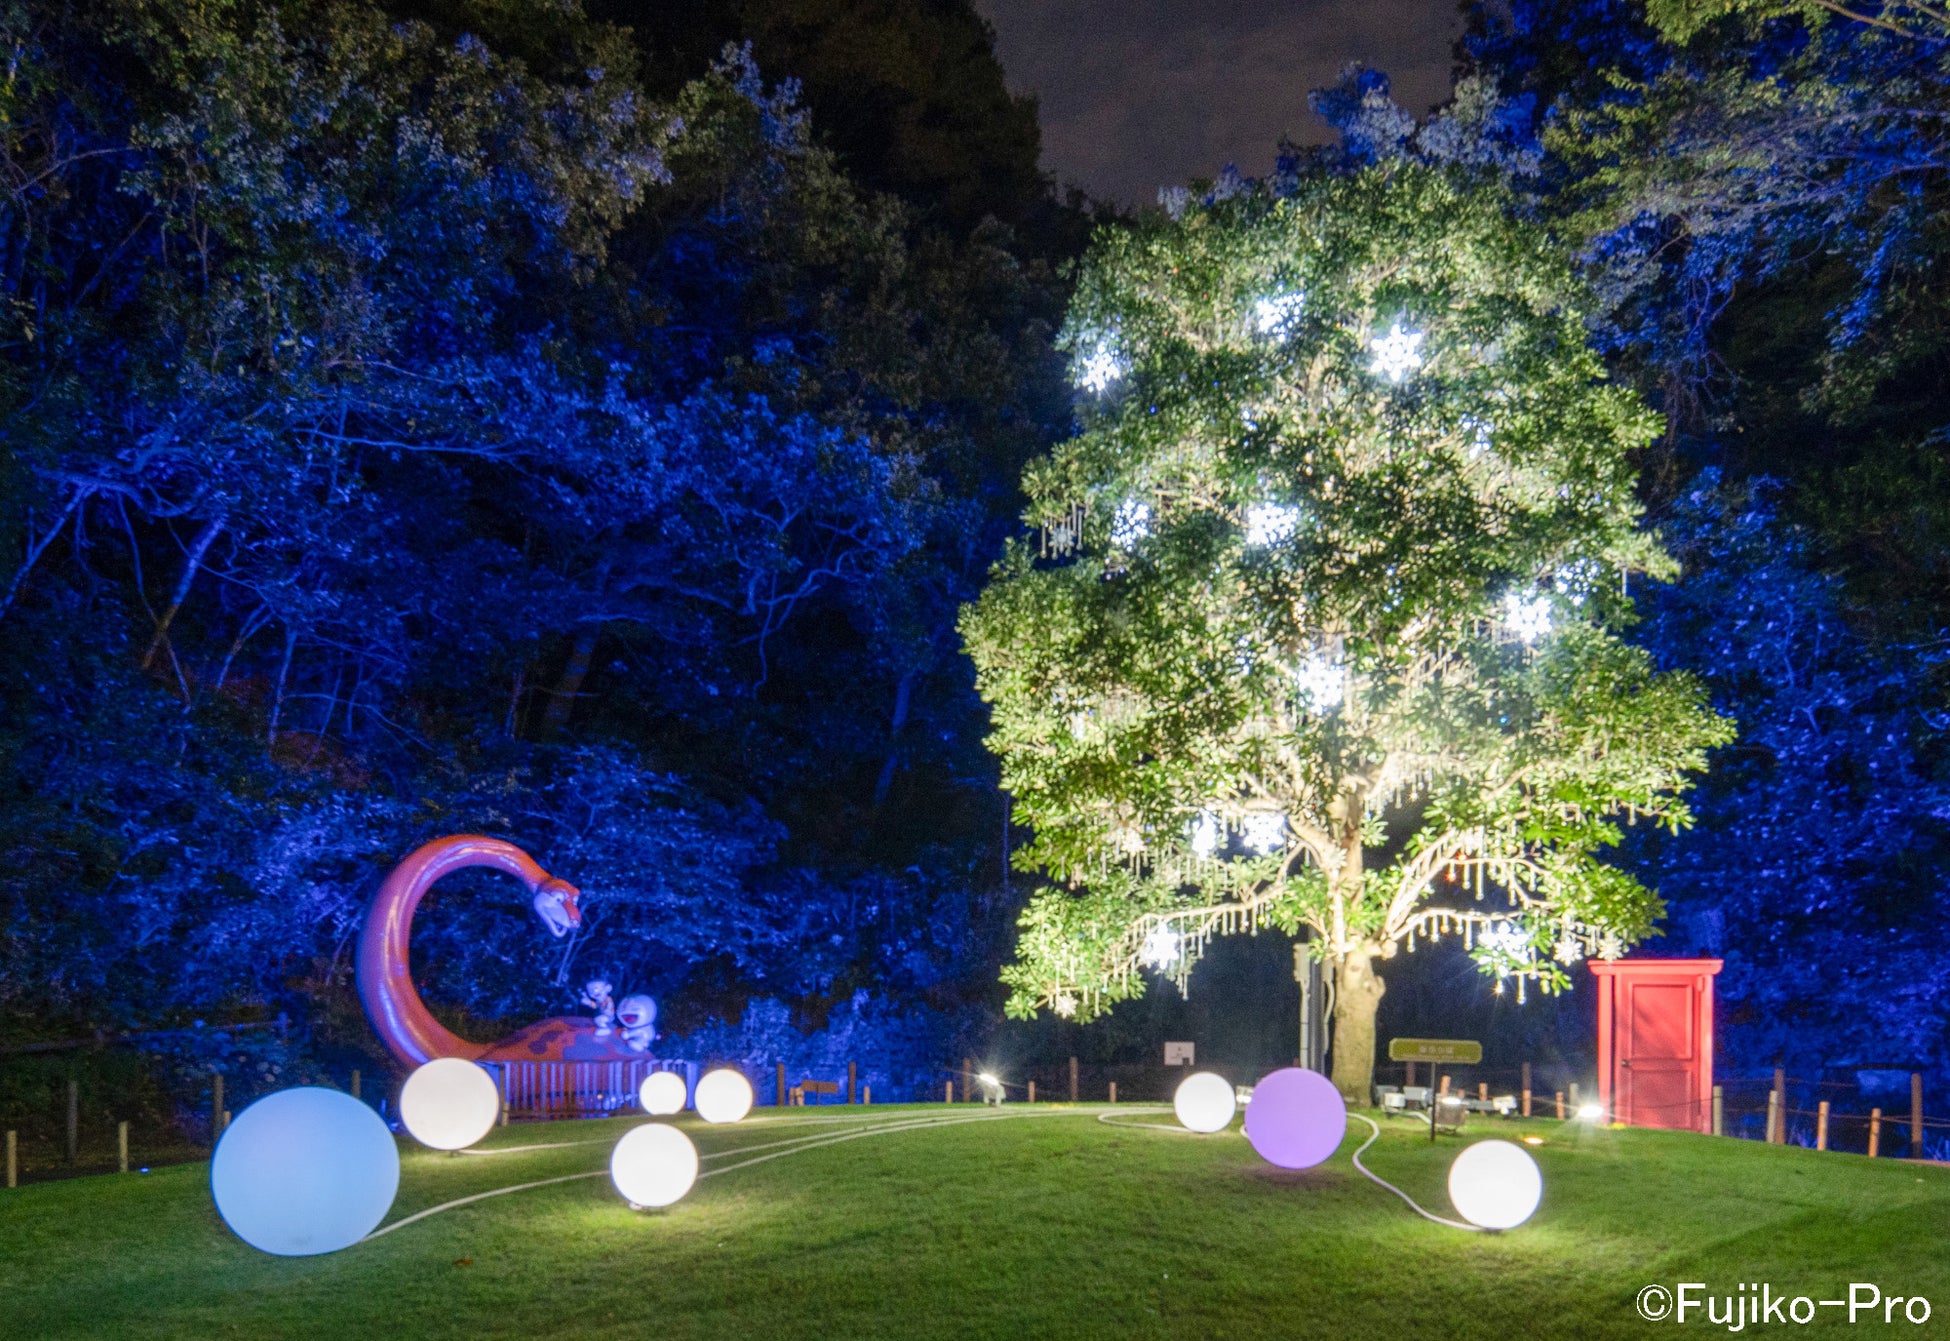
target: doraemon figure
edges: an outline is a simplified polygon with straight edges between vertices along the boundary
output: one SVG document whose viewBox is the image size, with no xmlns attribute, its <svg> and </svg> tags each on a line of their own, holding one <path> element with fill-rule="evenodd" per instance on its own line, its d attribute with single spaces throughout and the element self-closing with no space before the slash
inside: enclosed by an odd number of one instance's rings
<svg viewBox="0 0 1950 1341">
<path fill-rule="evenodd" d="M 646 1052 L 656 1035 L 654 1025 L 657 1009 L 654 999 L 648 995 L 634 994 L 622 998 L 617 1004 L 616 1014 L 625 1046 L 632 1052 Z"/>
</svg>

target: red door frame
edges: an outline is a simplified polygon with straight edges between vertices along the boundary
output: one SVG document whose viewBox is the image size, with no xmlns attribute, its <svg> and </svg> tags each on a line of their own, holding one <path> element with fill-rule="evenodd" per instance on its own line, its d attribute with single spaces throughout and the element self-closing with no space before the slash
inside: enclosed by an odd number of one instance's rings
<svg viewBox="0 0 1950 1341">
<path fill-rule="evenodd" d="M 1714 1059 L 1713 980 L 1724 963 L 1719 959 L 1636 959 L 1619 961 L 1588 961 L 1598 986 L 1598 1080 L 1600 1100 L 1610 1117 L 1634 1125 L 1691 1128 L 1710 1134 Z M 1630 1021 L 1632 990 L 1639 985 L 1686 986 L 1692 988 L 1690 1019 L 1685 1022 L 1697 1068 L 1689 1097 L 1695 1103 L 1692 1123 L 1637 1121 L 1631 1107 L 1627 1071 L 1631 1064 L 1629 1033 L 1621 1039 L 1619 1026 Z M 1624 1099 L 1622 1112 L 1616 1099 Z"/>
</svg>

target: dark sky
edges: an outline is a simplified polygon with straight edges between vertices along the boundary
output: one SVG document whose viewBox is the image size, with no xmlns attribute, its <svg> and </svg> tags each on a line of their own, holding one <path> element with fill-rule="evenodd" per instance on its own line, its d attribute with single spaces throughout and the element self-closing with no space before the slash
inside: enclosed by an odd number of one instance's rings
<svg viewBox="0 0 1950 1341">
<path fill-rule="evenodd" d="M 1326 135 L 1305 104 L 1310 89 L 1334 82 L 1345 63 L 1359 61 L 1389 73 L 1397 102 L 1418 114 L 1447 97 L 1451 44 L 1461 25 L 1451 0 L 975 0 L 997 32 L 997 47 L 1012 90 L 1040 98 L 1044 170 L 1097 196 L 1136 206 L 1153 203 L 1159 187 L 1214 175 L 1229 161 L 1251 177 L 1267 171 L 1281 135 L 1316 143 Z"/>
</svg>

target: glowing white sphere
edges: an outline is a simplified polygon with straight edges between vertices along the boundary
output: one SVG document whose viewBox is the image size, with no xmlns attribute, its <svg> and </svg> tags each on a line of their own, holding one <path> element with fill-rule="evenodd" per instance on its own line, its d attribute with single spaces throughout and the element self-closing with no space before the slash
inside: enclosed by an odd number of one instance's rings
<svg viewBox="0 0 1950 1341">
<path fill-rule="evenodd" d="M 693 1187 L 699 1170 L 699 1156 L 693 1143 L 680 1129 L 666 1124 L 646 1124 L 627 1131 L 614 1148 L 609 1166 L 613 1183 L 623 1198 L 638 1207 L 662 1207 L 675 1203 Z"/>
<path fill-rule="evenodd" d="M 1532 1215 L 1540 1202 L 1543 1184 L 1540 1170 L 1532 1157 L 1522 1147 L 1504 1140 L 1483 1140 L 1464 1149 L 1452 1163 L 1448 1179 L 1449 1196 L 1458 1213 L 1469 1222 L 1487 1229 L 1502 1230 L 1518 1226 Z"/>
<path fill-rule="evenodd" d="M 500 1095 L 492 1075 L 472 1061 L 448 1056 L 431 1060 L 418 1067 L 408 1078 L 401 1092 L 399 1108 L 401 1121 L 411 1135 L 423 1145 L 440 1150 L 457 1150 L 474 1144 L 491 1132 L 500 1114 Z"/>
<path fill-rule="evenodd" d="M 669 1071 L 657 1071 L 647 1075 L 640 1086 L 639 1095 L 641 1105 L 647 1113 L 657 1116 L 675 1115 L 683 1110 L 687 1096 L 687 1088 L 683 1075 Z"/>
<path fill-rule="evenodd" d="M 211 1191 L 219 1214 L 234 1234 L 253 1247 L 274 1255 L 301 1256 L 333 1252 L 356 1243 L 377 1227 L 392 1205 L 399 1182 L 399 1155 L 394 1137 L 372 1108 L 339 1091 L 314 1087 L 280 1090 L 255 1102 L 238 1115 L 223 1134 L 210 1162 Z"/>
<path fill-rule="evenodd" d="M 749 1112 L 754 1102 L 753 1090 L 748 1080 L 739 1072 L 726 1068 L 709 1072 L 698 1081 L 693 1101 L 698 1116 L 710 1123 L 734 1123 L 743 1119 Z"/>
<path fill-rule="evenodd" d="M 1231 1083 L 1215 1073 L 1201 1072 L 1189 1076 L 1176 1088 L 1173 1101 L 1174 1112 L 1181 1124 L 1194 1132 L 1215 1133 L 1228 1127 L 1237 1111 L 1237 1099 Z"/>
</svg>

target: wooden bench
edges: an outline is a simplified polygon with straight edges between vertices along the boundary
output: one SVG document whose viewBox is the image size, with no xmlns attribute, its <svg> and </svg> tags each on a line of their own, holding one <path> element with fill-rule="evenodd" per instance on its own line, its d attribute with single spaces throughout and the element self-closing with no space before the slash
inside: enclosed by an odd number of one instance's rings
<svg viewBox="0 0 1950 1341">
<path fill-rule="evenodd" d="M 838 1082 L 829 1082 L 807 1079 L 790 1089 L 787 1095 L 792 1106 L 804 1106 L 808 1094 L 815 1096 L 817 1101 L 827 1095 L 837 1095 L 840 1089 Z"/>
</svg>

